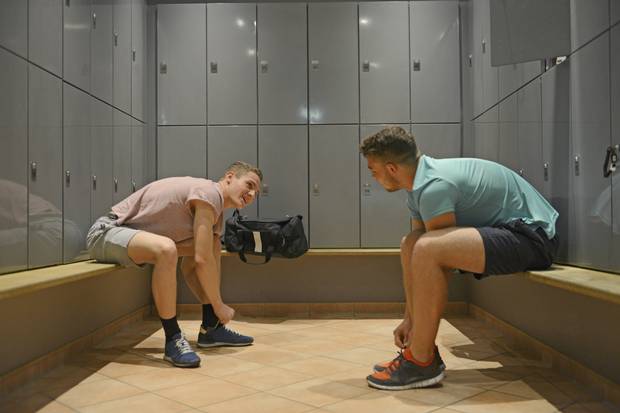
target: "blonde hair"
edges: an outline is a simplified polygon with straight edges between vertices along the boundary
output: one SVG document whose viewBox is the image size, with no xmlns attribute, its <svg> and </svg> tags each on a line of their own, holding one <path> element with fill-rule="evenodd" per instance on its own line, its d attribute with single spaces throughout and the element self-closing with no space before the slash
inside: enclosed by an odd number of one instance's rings
<svg viewBox="0 0 620 413">
<path fill-rule="evenodd" d="M 242 161 L 236 161 L 229 166 L 225 172 L 225 174 L 232 172 L 236 177 L 240 177 L 248 173 L 253 172 L 258 176 L 261 181 L 263 180 L 263 175 L 261 171 L 256 167 L 252 165 Z"/>
</svg>

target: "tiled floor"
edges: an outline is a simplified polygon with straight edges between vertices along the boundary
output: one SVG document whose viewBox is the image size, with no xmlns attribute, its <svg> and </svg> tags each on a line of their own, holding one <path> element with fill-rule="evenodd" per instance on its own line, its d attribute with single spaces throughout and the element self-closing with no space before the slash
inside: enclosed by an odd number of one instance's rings
<svg viewBox="0 0 620 413">
<path fill-rule="evenodd" d="M 391 359 L 395 356 L 391 333 L 398 319 L 329 320 L 246 319 L 232 322 L 231 326 L 241 332 L 255 336 L 256 342 L 252 347 L 200 350 L 201 366 L 195 370 L 174 368 L 162 361 L 164 337 L 158 321 L 146 321 L 130 326 L 90 351 L 78 354 L 62 367 L 12 393 L 0 403 L 0 412 L 61 412 L 114 413 L 131 412 L 288 413 L 306 412 L 323 413 L 405 412 L 470 413 L 520 412 L 535 413 L 591 413 L 620 411 L 607 402 L 596 399 L 577 384 L 552 372 L 539 361 L 526 359 L 506 350 L 502 336 L 485 324 L 468 317 L 453 317 L 441 322 L 438 344 L 447 366 L 447 378 L 436 388 L 395 392 L 378 391 L 368 387 L 365 380 L 375 362 Z M 194 343 L 200 320 L 183 320 L 182 327 Z"/>
</svg>

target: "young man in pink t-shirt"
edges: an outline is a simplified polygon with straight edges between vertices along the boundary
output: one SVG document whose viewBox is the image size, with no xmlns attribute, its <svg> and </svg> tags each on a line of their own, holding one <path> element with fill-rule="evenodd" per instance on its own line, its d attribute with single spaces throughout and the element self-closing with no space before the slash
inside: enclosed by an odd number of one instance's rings
<svg viewBox="0 0 620 413">
<path fill-rule="evenodd" d="M 220 239 L 223 228 L 223 211 L 227 208 L 242 208 L 252 203 L 258 195 L 263 175 L 260 170 L 246 163 L 238 161 L 232 164 L 217 183 L 204 178 L 182 177 L 167 178 L 152 182 L 112 207 L 111 212 L 94 223 L 87 236 L 87 244 L 92 258 L 102 262 L 118 263 L 124 266 L 139 266 L 153 263 L 152 288 L 154 300 L 165 331 L 166 342 L 164 359 L 179 367 L 197 367 L 200 363 L 200 358 L 191 348 L 180 329 L 176 317 L 176 271 L 178 258 L 182 257 L 181 270 L 189 287 L 203 305 L 203 320 L 197 342 L 199 347 L 252 345 L 253 339 L 228 329 L 224 326 L 233 318 L 235 311 L 223 302 L 220 291 L 221 272 Z"/>
</svg>

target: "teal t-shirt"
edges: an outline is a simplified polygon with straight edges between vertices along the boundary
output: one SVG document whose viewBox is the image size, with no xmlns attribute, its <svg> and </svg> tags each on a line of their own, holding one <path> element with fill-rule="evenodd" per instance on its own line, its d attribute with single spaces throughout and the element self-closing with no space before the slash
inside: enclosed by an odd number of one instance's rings
<svg viewBox="0 0 620 413">
<path fill-rule="evenodd" d="M 481 159 L 467 158 L 435 159 L 423 154 L 418 164 L 412 190 L 408 192 L 407 204 L 413 219 L 426 221 L 443 214 L 452 212 L 456 215 L 456 226 L 478 227 L 491 226 L 520 219 L 536 228 L 541 227 L 550 239 L 555 236 L 555 223 L 559 214 L 535 188 L 515 172 L 497 163 Z"/>
</svg>

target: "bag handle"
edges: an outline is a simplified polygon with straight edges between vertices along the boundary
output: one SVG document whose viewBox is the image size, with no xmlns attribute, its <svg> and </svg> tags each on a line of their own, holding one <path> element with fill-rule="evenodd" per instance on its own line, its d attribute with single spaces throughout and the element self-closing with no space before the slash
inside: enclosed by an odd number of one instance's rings
<svg viewBox="0 0 620 413">
<path fill-rule="evenodd" d="M 270 252 L 266 252 L 265 255 L 265 261 L 261 263 L 254 263 L 248 262 L 247 258 L 245 255 L 243 250 L 238 253 L 241 260 L 245 263 L 249 265 L 263 265 L 268 263 L 271 259 L 271 254 Z"/>
</svg>

